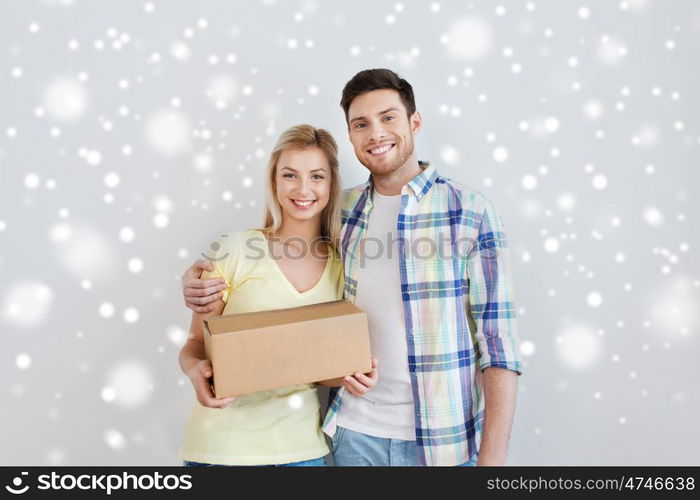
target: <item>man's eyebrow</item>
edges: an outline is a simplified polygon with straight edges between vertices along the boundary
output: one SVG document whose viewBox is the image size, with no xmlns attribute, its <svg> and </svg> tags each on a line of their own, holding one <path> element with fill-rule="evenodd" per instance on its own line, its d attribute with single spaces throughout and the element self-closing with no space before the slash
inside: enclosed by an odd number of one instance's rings
<svg viewBox="0 0 700 500">
<path fill-rule="evenodd" d="M 378 113 L 377 115 L 380 116 L 393 111 L 393 112 L 397 112 L 400 110 L 396 107 L 392 107 Z M 349 123 L 352 123 L 359 120 L 363 120 L 366 118 L 363 116 L 359 117 L 356 117 L 351 119 Z"/>
<path fill-rule="evenodd" d="M 352 123 L 356 121 L 364 120 L 366 118 L 362 116 L 359 117 L 356 117 L 351 119 L 349 122 L 350 123 Z"/>
</svg>

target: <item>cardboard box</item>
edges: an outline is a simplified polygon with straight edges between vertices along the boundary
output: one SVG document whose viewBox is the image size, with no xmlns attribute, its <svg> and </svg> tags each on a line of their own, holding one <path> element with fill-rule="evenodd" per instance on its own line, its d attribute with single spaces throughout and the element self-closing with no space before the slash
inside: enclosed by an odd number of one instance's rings
<svg viewBox="0 0 700 500">
<path fill-rule="evenodd" d="M 212 362 L 214 377 L 214 390 L 217 398 L 233 396 L 346 376 L 356 372 L 368 373 L 371 368 L 370 346 L 366 314 L 349 301 L 337 301 L 292 308 L 219 316 L 206 319 L 203 324 L 206 356 Z"/>
</svg>

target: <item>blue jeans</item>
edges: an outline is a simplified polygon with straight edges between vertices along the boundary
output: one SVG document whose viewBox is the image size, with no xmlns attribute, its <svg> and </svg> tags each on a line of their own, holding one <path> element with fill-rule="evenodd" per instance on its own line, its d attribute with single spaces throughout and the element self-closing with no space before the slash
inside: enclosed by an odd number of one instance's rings
<svg viewBox="0 0 700 500">
<path fill-rule="evenodd" d="M 325 458 L 322 457 L 303 461 L 294 462 L 283 464 L 265 465 L 265 467 L 313 467 L 326 466 Z M 183 465 L 189 467 L 227 467 L 226 465 L 210 464 L 198 462 L 187 461 L 183 461 Z"/>
<path fill-rule="evenodd" d="M 338 427 L 332 439 L 332 448 L 335 466 L 419 466 L 416 441 L 380 438 L 353 431 L 342 427 Z M 477 461 L 477 454 L 467 462 L 460 466 L 475 466 Z"/>
</svg>

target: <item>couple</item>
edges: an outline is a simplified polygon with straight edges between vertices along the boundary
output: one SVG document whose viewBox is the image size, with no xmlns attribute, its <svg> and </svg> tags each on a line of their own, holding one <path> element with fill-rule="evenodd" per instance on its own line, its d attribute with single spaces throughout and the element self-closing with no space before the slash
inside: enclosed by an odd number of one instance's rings
<svg viewBox="0 0 700 500">
<path fill-rule="evenodd" d="M 505 465 L 521 366 L 514 320 L 509 254 L 501 223 L 492 204 L 480 194 L 438 174 L 434 168 L 417 160 L 413 140 L 423 124 L 409 83 L 387 68 L 361 71 L 344 86 L 341 101 L 355 155 L 371 174 L 367 183 L 341 192 L 336 143 L 328 131 L 301 124 L 282 133 L 271 155 L 266 176 L 267 206 L 264 229 L 229 233 L 211 245 L 212 253 L 188 269 L 182 280 L 186 304 L 193 310 L 189 339 L 180 352 L 180 367 L 191 380 L 198 400 L 189 419 L 180 455 L 186 465 L 266 465 L 289 466 L 324 465 L 328 450 L 323 432 L 329 435 L 336 466 Z M 367 313 L 373 358 L 371 371 L 317 383 L 331 387 L 329 410 L 322 427 L 315 383 L 227 398 L 215 399 L 210 384 L 213 369 L 204 354 L 202 320 L 210 316 L 291 307 L 335 300 L 346 297 Z"/>
</svg>

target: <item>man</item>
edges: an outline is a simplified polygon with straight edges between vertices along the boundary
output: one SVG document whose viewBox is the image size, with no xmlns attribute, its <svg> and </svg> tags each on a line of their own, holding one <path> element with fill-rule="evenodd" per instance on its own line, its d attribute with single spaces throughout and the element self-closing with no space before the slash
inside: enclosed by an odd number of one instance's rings
<svg viewBox="0 0 700 500">
<path fill-rule="evenodd" d="M 422 125 L 410 84 L 388 69 L 375 69 L 359 72 L 344 87 L 341 102 L 356 157 L 371 172 L 368 182 L 345 191 L 340 246 L 345 267 L 345 295 L 368 314 L 372 354 L 377 358 L 381 375 L 373 388 L 356 382 L 331 391 L 331 401 L 323 429 L 332 437 L 335 465 L 505 465 L 516 399 L 518 376 L 521 372 L 514 319 L 509 254 L 501 223 L 492 205 L 483 195 L 439 175 L 435 168 L 418 162 L 413 142 Z M 205 261 L 197 261 L 182 278 L 187 307 L 199 310 L 219 297 L 212 283 L 198 279 L 202 269 L 209 269 Z"/>
</svg>

